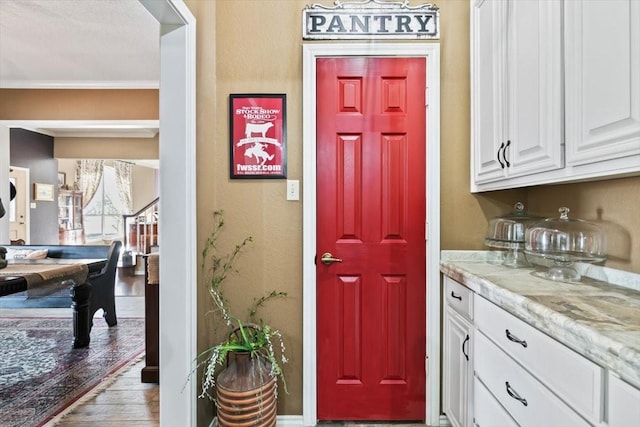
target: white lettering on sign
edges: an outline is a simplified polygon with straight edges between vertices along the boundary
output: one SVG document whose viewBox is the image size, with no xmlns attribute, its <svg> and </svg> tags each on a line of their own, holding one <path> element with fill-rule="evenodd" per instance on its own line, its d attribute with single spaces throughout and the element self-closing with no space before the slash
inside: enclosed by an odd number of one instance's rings
<svg viewBox="0 0 640 427">
<path fill-rule="evenodd" d="M 282 172 L 282 165 L 256 165 L 236 164 L 236 168 L 238 172 Z"/>
<path fill-rule="evenodd" d="M 439 38 L 439 12 L 436 6 L 425 4 L 413 7 L 408 5 L 409 0 L 389 2 L 378 0 L 371 0 L 367 2 L 343 3 L 339 1 L 335 2 L 336 6 L 330 7 L 315 4 L 311 6 L 307 6 L 303 12 L 303 39 L 371 39 L 375 38 L 422 39 L 430 39 Z"/>
</svg>

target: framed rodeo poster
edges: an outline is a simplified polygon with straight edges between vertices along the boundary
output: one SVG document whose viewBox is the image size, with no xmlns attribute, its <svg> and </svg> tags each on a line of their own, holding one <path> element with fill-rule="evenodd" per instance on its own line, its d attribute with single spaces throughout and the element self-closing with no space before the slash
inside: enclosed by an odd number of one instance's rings
<svg viewBox="0 0 640 427">
<path fill-rule="evenodd" d="M 286 94 L 231 94 L 229 99 L 230 133 L 230 179 L 250 179 L 255 178 L 282 179 L 286 178 Z"/>
</svg>

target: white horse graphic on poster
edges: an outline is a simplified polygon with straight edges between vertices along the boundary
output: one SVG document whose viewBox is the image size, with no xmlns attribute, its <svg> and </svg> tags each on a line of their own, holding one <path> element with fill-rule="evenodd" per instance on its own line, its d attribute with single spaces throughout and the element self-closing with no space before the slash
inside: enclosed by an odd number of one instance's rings
<svg viewBox="0 0 640 427">
<path fill-rule="evenodd" d="M 273 159 L 275 155 L 269 155 L 265 150 L 266 144 L 259 143 L 255 143 L 250 147 L 245 150 L 244 157 L 255 157 L 256 161 L 263 165 L 269 160 L 269 161 Z"/>
</svg>

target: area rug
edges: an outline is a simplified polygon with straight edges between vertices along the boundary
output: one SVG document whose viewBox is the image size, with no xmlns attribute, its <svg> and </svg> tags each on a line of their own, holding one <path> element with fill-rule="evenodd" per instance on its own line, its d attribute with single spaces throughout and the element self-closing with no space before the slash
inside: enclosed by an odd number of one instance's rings
<svg viewBox="0 0 640 427">
<path fill-rule="evenodd" d="M 82 349 L 72 349 L 72 324 L 70 318 L 0 318 L 0 427 L 35 427 L 43 425 L 120 369 L 138 358 L 144 351 L 144 319 L 118 318 L 118 325 L 109 329 L 103 319 L 94 319 L 90 347 Z"/>
</svg>

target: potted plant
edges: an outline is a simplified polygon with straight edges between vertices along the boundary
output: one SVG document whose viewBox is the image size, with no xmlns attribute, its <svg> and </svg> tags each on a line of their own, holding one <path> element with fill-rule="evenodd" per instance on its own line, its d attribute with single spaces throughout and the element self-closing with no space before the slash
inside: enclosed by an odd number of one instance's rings
<svg viewBox="0 0 640 427">
<path fill-rule="evenodd" d="M 287 362 L 284 343 L 280 331 L 266 323 L 257 316 L 258 311 L 270 300 L 286 297 L 286 293 L 273 290 L 258 298 L 253 298 L 245 321 L 231 314 L 222 285 L 229 274 L 235 272 L 234 263 L 242 251 L 252 240 L 251 236 L 247 237 L 229 253 L 225 255 L 219 255 L 216 246 L 218 237 L 224 225 L 223 211 L 214 211 L 214 226 L 202 252 L 202 269 L 208 291 L 214 303 L 213 311 L 229 330 L 224 340 L 207 348 L 198 355 L 198 367 L 203 367 L 201 398 L 207 397 L 216 403 L 218 415 L 218 424 L 223 425 L 231 425 L 251 422 L 257 425 L 275 425 L 277 398 L 277 381 L 281 380 L 286 393 L 286 384 L 282 367 Z M 215 396 L 210 392 L 215 389 Z"/>
</svg>

